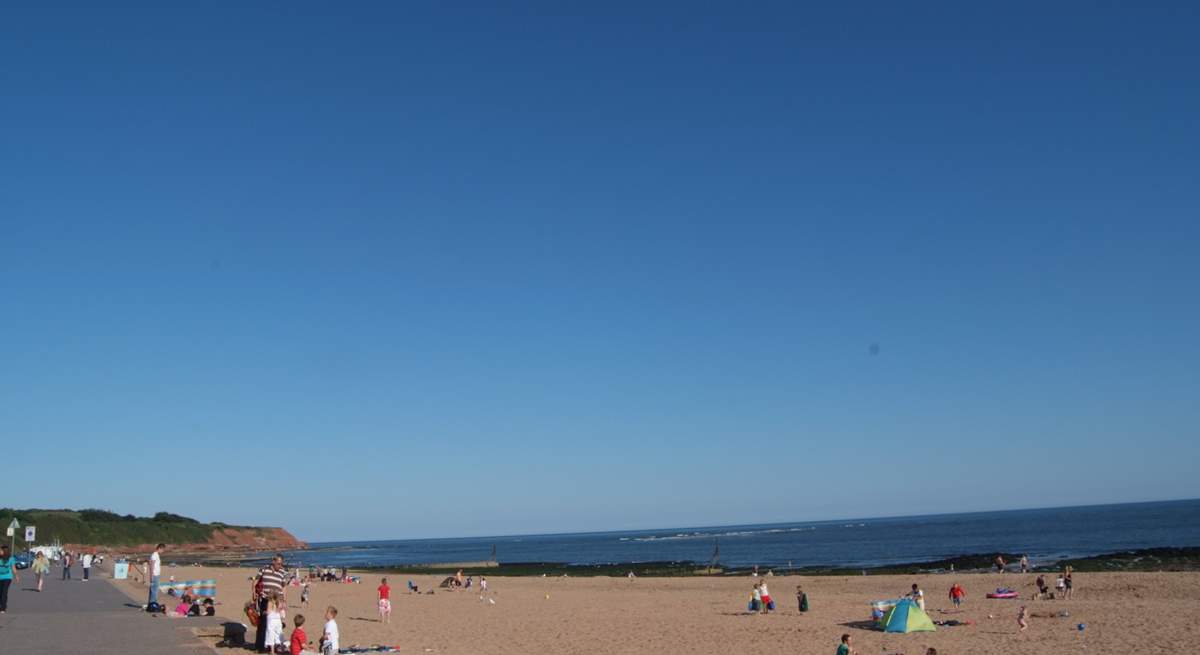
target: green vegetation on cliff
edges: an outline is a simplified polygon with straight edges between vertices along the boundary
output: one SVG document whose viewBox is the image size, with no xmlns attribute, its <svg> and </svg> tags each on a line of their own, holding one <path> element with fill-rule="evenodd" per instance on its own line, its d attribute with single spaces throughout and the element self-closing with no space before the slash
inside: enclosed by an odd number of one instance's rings
<svg viewBox="0 0 1200 655">
<path fill-rule="evenodd" d="M 156 513 L 153 517 L 138 517 L 131 515 L 120 515 L 109 511 L 96 509 L 72 510 L 14 509 L 0 507 L 0 525 L 6 527 L 14 517 L 24 526 L 37 526 L 37 543 L 46 544 L 57 540 L 63 543 L 114 546 L 129 546 L 162 542 L 171 544 L 208 543 L 215 529 L 229 527 L 219 523 L 206 524 L 190 518 L 165 512 Z M 23 533 L 22 529 L 16 537 L 20 545 Z"/>
</svg>

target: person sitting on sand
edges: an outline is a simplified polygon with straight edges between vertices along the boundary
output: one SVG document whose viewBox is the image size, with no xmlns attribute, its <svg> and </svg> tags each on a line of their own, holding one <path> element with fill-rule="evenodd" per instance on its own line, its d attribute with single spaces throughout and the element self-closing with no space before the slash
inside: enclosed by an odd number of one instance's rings
<svg viewBox="0 0 1200 655">
<path fill-rule="evenodd" d="M 191 603 L 187 601 L 181 601 L 175 608 L 171 614 L 167 614 L 169 618 L 184 618 L 188 616 L 191 607 Z"/>
<path fill-rule="evenodd" d="M 851 648 L 851 634 L 843 634 L 839 645 L 836 652 L 836 655 L 856 655 L 857 651 Z"/>
<path fill-rule="evenodd" d="M 1028 625 L 1028 611 L 1026 606 L 1021 606 L 1018 614 L 1017 621 L 1021 631 L 1027 630 Z"/>
</svg>

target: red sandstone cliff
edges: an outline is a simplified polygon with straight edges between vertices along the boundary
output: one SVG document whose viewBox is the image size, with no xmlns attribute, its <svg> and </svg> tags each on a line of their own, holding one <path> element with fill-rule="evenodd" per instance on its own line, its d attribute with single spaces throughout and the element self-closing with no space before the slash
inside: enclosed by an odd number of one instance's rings
<svg viewBox="0 0 1200 655">
<path fill-rule="evenodd" d="M 307 548 L 307 544 L 281 528 L 245 528 L 222 527 L 214 529 L 208 542 L 202 543 L 167 544 L 169 550 L 175 552 L 195 553 L 208 552 L 241 552 L 294 550 Z M 147 553 L 153 550 L 156 544 L 140 544 L 132 547 L 100 547 L 100 550 L 133 553 Z M 96 546 L 84 544 L 63 544 L 67 550 L 95 550 Z"/>
</svg>

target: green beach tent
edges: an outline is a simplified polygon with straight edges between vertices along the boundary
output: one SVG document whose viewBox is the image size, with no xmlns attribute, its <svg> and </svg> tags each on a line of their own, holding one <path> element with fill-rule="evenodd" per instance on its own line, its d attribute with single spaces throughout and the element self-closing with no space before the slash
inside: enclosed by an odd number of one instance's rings
<svg viewBox="0 0 1200 655">
<path fill-rule="evenodd" d="M 912 600 L 906 600 L 892 607 L 883 617 L 882 624 L 885 632 L 900 633 L 935 631 L 936 629 L 932 621 L 926 613 L 922 610 Z"/>
</svg>

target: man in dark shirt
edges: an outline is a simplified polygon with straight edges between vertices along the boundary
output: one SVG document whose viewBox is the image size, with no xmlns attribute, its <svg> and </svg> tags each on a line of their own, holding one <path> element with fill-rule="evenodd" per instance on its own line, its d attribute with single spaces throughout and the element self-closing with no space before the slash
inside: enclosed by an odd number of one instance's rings
<svg viewBox="0 0 1200 655">
<path fill-rule="evenodd" d="M 288 581 L 288 576 L 283 564 L 283 556 L 278 554 L 273 557 L 270 565 L 260 570 L 252 585 L 252 594 L 257 603 L 259 618 L 256 628 L 255 648 L 258 653 L 269 652 L 265 645 L 267 603 L 273 593 L 278 593 L 282 596 L 285 587 Z"/>
</svg>

